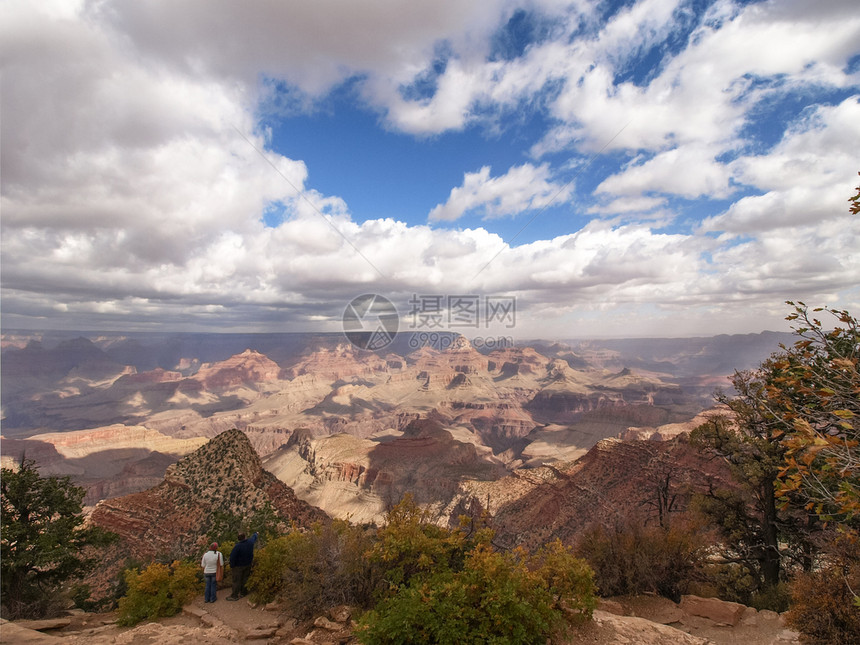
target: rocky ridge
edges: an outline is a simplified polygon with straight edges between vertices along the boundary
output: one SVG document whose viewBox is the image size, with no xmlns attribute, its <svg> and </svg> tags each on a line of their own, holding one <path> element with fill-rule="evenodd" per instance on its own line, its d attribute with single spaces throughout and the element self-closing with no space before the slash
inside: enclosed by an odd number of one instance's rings
<svg viewBox="0 0 860 645">
<path fill-rule="evenodd" d="M 119 535 L 120 542 L 110 547 L 104 557 L 105 567 L 98 572 L 101 581 L 110 578 L 117 569 L 119 561 L 128 557 L 149 561 L 159 556 L 182 557 L 195 554 L 205 548 L 206 534 L 212 524 L 214 511 L 247 517 L 269 505 L 285 523 L 294 522 L 303 527 L 315 521 L 327 520 L 326 514 L 297 498 L 291 489 L 262 467 L 259 457 L 244 434 L 235 429 L 220 434 L 194 452 L 167 468 L 163 482 L 145 491 L 100 502 L 89 517 L 92 523 Z"/>
<path fill-rule="evenodd" d="M 452 518 L 463 512 L 489 512 L 499 543 L 509 547 L 520 546 L 532 549 L 559 537 L 564 544 L 573 544 L 584 529 L 595 523 L 611 525 L 620 518 L 657 514 L 659 502 L 656 498 L 663 486 L 668 486 L 666 493 L 676 497 L 674 510 L 683 510 L 692 493 L 706 491 L 711 486 L 732 487 L 731 475 L 724 463 L 708 459 L 689 444 L 685 434 L 664 442 L 603 439 L 582 457 L 571 463 L 518 470 L 495 482 L 465 482 L 458 507 L 446 509 Z"/>
</svg>

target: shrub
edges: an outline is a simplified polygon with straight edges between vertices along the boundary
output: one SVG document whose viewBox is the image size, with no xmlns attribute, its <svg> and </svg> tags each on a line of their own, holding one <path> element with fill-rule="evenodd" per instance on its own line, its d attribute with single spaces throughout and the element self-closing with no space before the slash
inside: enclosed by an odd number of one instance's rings
<svg viewBox="0 0 860 645">
<path fill-rule="evenodd" d="M 131 569 L 126 571 L 125 576 L 128 592 L 119 602 L 118 617 L 118 624 L 125 626 L 133 625 L 143 620 L 172 616 L 178 613 L 184 605 L 200 592 L 202 585 L 202 576 L 198 565 L 186 562 L 175 561 L 170 565 L 155 563 L 151 564 L 142 571 Z"/>
<path fill-rule="evenodd" d="M 589 617 L 596 605 L 594 572 L 585 560 L 575 556 L 573 551 L 562 544 L 560 540 L 556 540 L 540 549 L 529 561 L 529 567 L 537 567 L 536 572 L 554 598 L 565 605 L 566 610 L 575 612 L 584 617 Z"/>
<path fill-rule="evenodd" d="M 359 640 L 368 645 L 403 643 L 500 643 L 510 644 L 545 643 L 547 638 L 578 621 L 588 620 L 595 605 L 593 573 L 584 561 L 577 558 L 557 540 L 531 557 L 521 550 L 505 553 L 495 551 L 492 546 L 492 530 L 480 527 L 466 530 L 466 526 L 452 530 L 433 524 L 425 513 L 408 496 L 389 513 L 386 525 L 377 531 L 377 540 L 368 554 L 368 559 L 380 566 L 385 584 L 382 601 L 362 618 L 358 632 Z"/>
<path fill-rule="evenodd" d="M 759 593 L 758 589 L 763 589 L 761 580 L 756 571 L 750 567 L 749 562 L 726 562 L 719 560 L 707 563 L 704 568 L 705 576 L 710 583 L 710 592 L 717 597 L 727 601 L 738 602 L 742 604 L 751 605 L 753 595 Z"/>
<path fill-rule="evenodd" d="M 829 567 L 813 573 L 800 573 L 791 584 L 792 601 L 788 614 L 788 623 L 802 634 L 807 642 L 825 645 L 839 645 L 852 642 L 860 642 L 860 608 L 853 603 L 853 597 L 848 588 L 841 570 L 836 567 Z"/>
<path fill-rule="evenodd" d="M 408 493 L 388 514 L 386 524 L 377 531 L 376 542 L 368 554 L 371 560 L 380 564 L 390 590 L 394 590 L 409 583 L 413 576 L 430 572 L 455 571 L 462 569 L 469 541 L 463 528 L 452 530 L 436 525 L 429 519 L 429 515 L 416 504 Z M 478 531 L 471 539 L 472 543 L 478 540 L 490 540 L 485 531 Z"/>
<path fill-rule="evenodd" d="M 790 584 L 791 602 L 787 617 L 788 624 L 803 635 L 804 641 L 818 645 L 837 645 L 860 642 L 860 599 L 856 595 L 860 589 L 860 537 L 857 532 L 846 530 L 827 547 L 820 567 L 810 572 L 798 573 Z"/>
<path fill-rule="evenodd" d="M 708 545 L 698 526 L 689 522 L 677 521 L 666 527 L 645 525 L 633 517 L 610 528 L 600 525 L 594 525 L 588 529 L 578 543 L 576 550 L 577 555 L 585 559 L 595 572 L 595 580 L 601 595 L 608 596 L 654 592 L 677 602 L 693 580 L 701 577 Z"/>
<path fill-rule="evenodd" d="M 305 618 L 322 609 L 341 604 L 349 604 L 364 607 L 370 607 L 380 583 L 379 568 L 365 557 L 372 544 L 372 536 L 363 529 L 342 520 L 324 524 L 317 524 L 305 532 L 294 531 L 286 535 L 269 541 L 255 556 L 255 565 L 248 584 L 251 599 L 256 602 L 267 602 L 277 599 L 284 602 L 289 612 L 299 618 Z"/>
<path fill-rule="evenodd" d="M 779 584 L 764 588 L 752 593 L 748 604 L 758 610 L 764 609 L 774 611 L 781 613 L 786 611 L 789 607 L 790 599 L 790 591 L 787 583 L 779 583 Z"/>
<path fill-rule="evenodd" d="M 376 608 L 362 616 L 357 634 L 364 645 L 383 645 L 407 642 L 417 644 L 544 644 L 549 637 L 563 632 L 574 622 L 589 620 L 595 604 L 592 571 L 557 542 L 530 559 L 523 551 L 504 553 L 494 551 L 488 543 L 478 543 L 466 554 L 461 572 L 447 569 L 415 576 L 392 596 L 383 600 Z"/>
<path fill-rule="evenodd" d="M 89 613 L 96 613 L 105 611 L 109 611 L 116 607 L 116 599 L 109 594 L 107 596 L 96 599 L 92 598 L 90 585 L 82 582 L 76 582 L 70 587 L 68 595 L 69 599 L 73 602 L 75 607 Z"/>
</svg>

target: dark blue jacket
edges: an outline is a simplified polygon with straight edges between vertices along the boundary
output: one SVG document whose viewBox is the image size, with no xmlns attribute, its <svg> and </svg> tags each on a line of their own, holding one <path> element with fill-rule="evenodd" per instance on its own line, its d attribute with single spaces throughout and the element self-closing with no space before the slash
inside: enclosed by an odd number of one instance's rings
<svg viewBox="0 0 860 645">
<path fill-rule="evenodd" d="M 253 561 L 254 545 L 259 535 L 255 532 L 251 537 L 237 543 L 232 550 L 229 559 L 229 563 L 231 567 L 250 566 Z"/>
</svg>

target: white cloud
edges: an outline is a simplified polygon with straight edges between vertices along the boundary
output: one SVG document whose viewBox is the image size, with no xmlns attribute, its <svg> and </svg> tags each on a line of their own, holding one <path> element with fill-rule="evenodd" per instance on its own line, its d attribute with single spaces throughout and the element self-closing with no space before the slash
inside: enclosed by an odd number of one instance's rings
<svg viewBox="0 0 860 645">
<path fill-rule="evenodd" d="M 465 174 L 463 184 L 452 189 L 447 201 L 434 207 L 429 214 L 429 221 L 455 221 L 468 212 L 482 212 L 485 219 L 517 215 L 523 212 L 547 207 L 551 203 L 563 203 L 569 199 L 571 192 L 571 187 L 551 181 L 549 167 L 547 163 L 537 167 L 529 163 L 510 168 L 503 176 L 490 177 L 490 166 L 485 166 L 478 172 Z"/>
<path fill-rule="evenodd" d="M 726 213 L 702 221 L 702 230 L 749 234 L 799 226 L 831 219 L 845 219 L 848 197 L 853 194 L 858 166 L 856 153 L 860 146 L 860 99 L 852 97 L 835 106 L 819 106 L 785 135 L 782 141 L 766 154 L 739 158 L 730 165 L 737 181 L 760 189 L 763 194 L 744 197 L 730 206 Z M 858 224 L 846 221 L 849 230 L 857 230 Z"/>
<path fill-rule="evenodd" d="M 635 197 L 619 197 L 610 199 L 606 202 L 589 208 L 588 212 L 592 213 L 611 214 L 634 213 L 641 215 L 653 212 L 653 211 L 666 203 L 665 198 L 659 197 L 633 196 Z"/>
<path fill-rule="evenodd" d="M 731 191 L 729 184 L 731 173 L 727 166 L 716 161 L 714 157 L 715 151 L 705 146 L 692 144 L 662 152 L 644 162 L 636 160 L 620 173 L 612 176 L 602 182 L 594 192 L 602 194 L 635 196 L 647 192 L 655 192 L 672 194 L 690 198 L 696 198 L 701 196 L 718 197 L 727 197 Z"/>
<path fill-rule="evenodd" d="M 642 86 L 615 82 L 618 74 L 673 29 L 678 3 L 660 0 L 636 3 L 595 32 L 592 4 L 528 3 L 556 20 L 586 25 L 579 37 L 559 27 L 560 37 L 534 44 L 515 60 L 487 60 L 490 36 L 510 16 L 514 3 L 412 3 L 394 2 L 243 3 L 163 0 L 144 3 L 5 3 L 0 28 L 3 65 L 2 122 L 2 240 L 4 324 L 43 322 L 67 327 L 184 324 L 280 329 L 325 317 L 334 331 L 345 301 L 371 289 L 403 298 L 414 292 L 513 293 L 529 306 L 535 333 L 554 324 L 550 317 L 649 304 L 653 320 L 670 320 L 682 310 L 718 332 L 729 311 L 733 321 L 754 319 L 787 298 L 856 300 L 860 232 L 844 211 L 857 179 L 858 100 L 816 108 L 769 152 L 722 163 L 721 154 L 739 149 L 739 133 L 761 98 L 803 86 L 849 87 L 858 78 L 844 73 L 844 63 L 857 48 L 860 19 L 852 3 L 765 3 L 742 7 L 719 1 L 687 45 Z M 608 147 L 643 153 L 599 185 L 594 213 L 625 214 L 625 224 L 593 220 L 574 233 L 510 248 L 489 228 L 450 230 L 386 219 L 355 222 L 342 198 L 307 190 L 308 169 L 303 161 L 267 153 L 287 182 L 241 136 L 264 148 L 254 114 L 267 92 L 260 79 L 282 80 L 309 97 L 306 106 L 349 77 L 391 128 L 426 136 L 458 129 L 531 105 L 545 106 L 558 124 L 532 151 L 537 156 L 572 147 L 583 153 Z M 572 200 L 572 189 L 547 162 L 520 164 L 493 178 L 488 165 L 470 174 L 429 215 L 430 222 L 453 221 L 472 211 L 489 220 Z M 724 197 L 738 184 L 753 192 L 691 233 L 663 234 L 647 223 L 670 195 Z M 399 90 L 428 68 L 440 41 L 452 52 L 433 97 L 406 101 Z M 260 220 L 270 203 L 284 203 L 284 221 L 271 228 Z M 753 77 L 781 78 L 779 88 L 752 84 Z"/>
</svg>

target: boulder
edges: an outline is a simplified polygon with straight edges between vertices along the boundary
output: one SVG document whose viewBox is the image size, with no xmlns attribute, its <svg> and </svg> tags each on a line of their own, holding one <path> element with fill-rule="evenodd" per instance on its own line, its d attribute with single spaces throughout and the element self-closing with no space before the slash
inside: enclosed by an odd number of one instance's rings
<svg viewBox="0 0 860 645">
<path fill-rule="evenodd" d="M 329 610 L 329 617 L 334 621 L 338 623 L 346 623 L 351 618 L 352 610 L 349 606 L 342 605 Z"/>
<path fill-rule="evenodd" d="M 710 640 L 688 634 L 676 628 L 655 623 L 643 618 L 616 615 L 597 610 L 593 614 L 594 621 L 598 627 L 603 628 L 608 639 L 606 642 L 617 643 L 635 643 L 639 645 L 713 645 Z"/>
<path fill-rule="evenodd" d="M 640 598 L 638 603 L 634 607 L 635 611 L 634 615 L 640 615 L 653 622 L 667 625 L 680 622 L 682 620 L 684 613 L 678 605 L 669 599 L 661 596 L 646 596 Z"/>
<path fill-rule="evenodd" d="M 245 640 L 255 640 L 268 639 L 276 635 L 277 627 L 258 627 L 247 632 L 245 636 Z"/>
<path fill-rule="evenodd" d="M 54 643 L 60 643 L 63 641 L 57 637 L 46 635 L 41 632 L 23 627 L 13 622 L 4 622 L 0 628 L 0 643 L 19 644 L 50 645 Z"/>
<path fill-rule="evenodd" d="M 70 625 L 71 619 L 67 617 L 61 617 L 61 618 L 37 620 L 22 620 L 16 621 L 16 624 L 27 629 L 38 631 L 44 631 L 56 629 L 61 629 Z"/>
<path fill-rule="evenodd" d="M 740 624 L 747 626 L 758 626 L 759 622 L 759 612 L 753 607 L 747 607 L 743 613 L 741 617 Z"/>
<path fill-rule="evenodd" d="M 759 619 L 763 621 L 777 623 L 780 621 L 780 614 L 774 611 L 768 610 L 760 610 L 758 613 Z"/>
<path fill-rule="evenodd" d="M 182 614 L 201 619 L 209 613 L 206 610 L 192 605 L 187 605 L 182 608 Z"/>
<path fill-rule="evenodd" d="M 693 595 L 683 595 L 679 608 L 684 612 L 691 615 L 706 618 L 718 624 L 733 626 L 737 625 L 746 610 L 746 606 L 738 603 L 726 601 L 714 598 L 705 598 Z"/>
<path fill-rule="evenodd" d="M 314 626 L 329 631 L 340 631 L 343 627 L 343 626 L 333 622 L 323 616 L 319 616 L 314 622 Z"/>
</svg>

